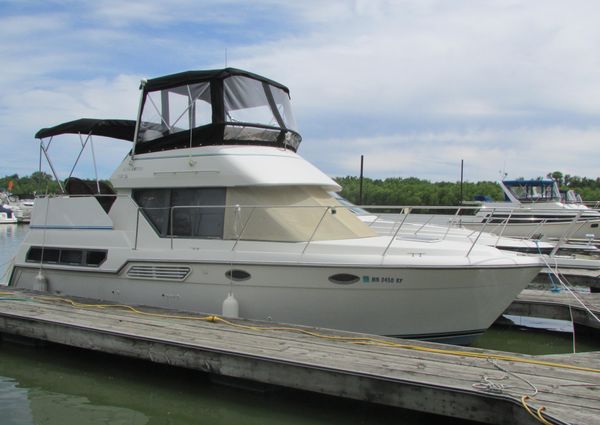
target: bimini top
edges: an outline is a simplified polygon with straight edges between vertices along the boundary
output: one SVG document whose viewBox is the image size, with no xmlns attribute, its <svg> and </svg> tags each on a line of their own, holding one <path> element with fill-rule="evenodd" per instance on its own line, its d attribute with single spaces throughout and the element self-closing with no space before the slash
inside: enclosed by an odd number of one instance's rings
<svg viewBox="0 0 600 425">
<path fill-rule="evenodd" d="M 289 89 L 281 84 L 249 72 L 232 68 L 215 70 L 185 72 L 142 81 L 141 85 L 142 95 L 138 117 L 139 126 L 135 139 L 134 154 L 210 145 L 238 145 L 242 144 L 276 146 L 296 151 L 302 139 L 297 131 L 290 105 Z"/>
<path fill-rule="evenodd" d="M 134 139 L 135 128 L 136 122 L 132 120 L 110 119 L 98 119 L 84 118 L 64 123 L 48 128 L 43 128 L 36 133 L 35 137 L 40 139 L 65 134 L 76 134 L 95 135 L 131 141 L 135 140 Z"/>
</svg>

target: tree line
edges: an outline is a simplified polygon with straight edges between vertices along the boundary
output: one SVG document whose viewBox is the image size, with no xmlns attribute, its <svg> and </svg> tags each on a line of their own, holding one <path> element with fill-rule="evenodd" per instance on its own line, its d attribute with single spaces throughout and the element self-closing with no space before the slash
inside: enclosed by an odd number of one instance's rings
<svg viewBox="0 0 600 425">
<path fill-rule="evenodd" d="M 28 176 L 19 176 L 18 174 L 8 175 L 0 178 L 0 191 L 9 192 L 22 198 L 31 198 L 36 195 L 53 194 L 62 193 L 58 183 L 51 174 L 37 171 Z M 110 181 L 104 180 L 106 183 L 110 184 Z"/>
<path fill-rule="evenodd" d="M 431 182 L 427 180 L 412 177 L 408 178 L 363 179 L 363 205 L 429 205 L 433 206 L 448 205 L 459 205 L 461 200 L 461 187 L 460 182 Z M 0 178 L 0 190 L 10 192 L 21 197 L 28 197 L 37 194 L 48 194 L 60 193 L 60 187 L 54 178 L 48 173 L 37 171 L 28 176 L 8 175 Z M 600 200 L 600 178 L 592 178 L 573 176 L 556 171 L 546 176 L 557 180 L 562 189 L 572 189 L 579 193 L 584 201 L 595 201 Z M 486 195 L 495 200 L 503 200 L 502 190 L 496 182 L 484 181 L 480 182 L 464 182 L 462 186 L 462 200 L 467 201 L 473 200 L 475 195 Z M 353 203 L 360 204 L 359 194 L 360 190 L 360 178 L 353 176 L 335 178 L 342 188 L 341 195 Z"/>
<path fill-rule="evenodd" d="M 408 178 L 363 179 L 363 194 L 362 203 L 360 199 L 360 178 L 352 176 L 335 178 L 342 188 L 341 195 L 352 203 L 366 205 L 408 205 L 449 206 L 461 204 L 461 182 L 433 182 L 412 177 Z M 580 194 L 584 201 L 600 201 L 600 178 L 592 179 L 591 178 L 565 175 L 559 172 L 552 172 L 547 177 L 555 178 L 562 190 L 573 190 Z M 503 192 L 497 182 L 484 181 L 480 182 L 464 182 L 462 186 L 462 201 L 472 201 L 476 195 L 484 195 L 498 201 L 504 200 Z"/>
</svg>

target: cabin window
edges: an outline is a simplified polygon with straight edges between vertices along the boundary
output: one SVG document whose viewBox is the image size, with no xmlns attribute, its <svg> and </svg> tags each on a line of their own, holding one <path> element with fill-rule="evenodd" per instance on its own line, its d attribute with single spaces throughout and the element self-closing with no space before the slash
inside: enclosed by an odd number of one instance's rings
<svg viewBox="0 0 600 425">
<path fill-rule="evenodd" d="M 37 263 L 56 264 L 74 266 L 97 267 L 105 261 L 107 257 L 107 250 L 101 250 L 77 249 L 67 248 L 45 247 L 34 246 L 29 249 L 26 258 L 27 262 Z"/>
<path fill-rule="evenodd" d="M 66 249 L 62 249 L 60 255 L 60 264 L 77 265 L 81 265 L 83 257 L 83 250 Z"/>
<path fill-rule="evenodd" d="M 250 273 L 247 272 L 243 270 L 237 269 L 231 269 L 226 272 L 225 275 L 227 278 L 233 281 L 245 281 L 250 279 L 251 277 Z"/>
<path fill-rule="evenodd" d="M 352 274 L 343 273 L 339 273 L 341 274 L 336 274 L 329 277 L 329 281 L 336 284 L 340 284 L 344 285 L 349 284 L 353 284 L 359 281 L 361 279 L 357 276 Z"/>
<path fill-rule="evenodd" d="M 138 205 L 142 208 L 143 213 L 161 237 L 169 237 L 206 238 L 223 239 L 223 234 L 225 210 L 224 206 L 226 193 L 225 188 L 178 188 L 174 189 L 144 189 L 134 190 L 133 196 Z"/>
</svg>

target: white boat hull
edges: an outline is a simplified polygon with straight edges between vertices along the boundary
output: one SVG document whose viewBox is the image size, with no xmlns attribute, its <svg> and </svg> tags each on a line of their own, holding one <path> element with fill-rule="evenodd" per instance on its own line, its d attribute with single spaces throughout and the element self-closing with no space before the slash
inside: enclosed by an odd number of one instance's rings
<svg viewBox="0 0 600 425">
<path fill-rule="evenodd" d="M 484 269 L 464 268 L 363 268 L 267 265 L 238 265 L 233 268 L 244 270 L 252 276 L 251 282 L 230 282 L 224 275 L 232 266 L 228 264 L 151 263 L 137 262 L 126 265 L 119 273 L 86 272 L 44 268 L 43 273 L 47 280 L 49 292 L 68 296 L 92 298 L 119 303 L 153 306 L 209 314 L 221 314 L 223 302 L 231 290 L 239 303 L 240 316 L 244 318 L 344 330 L 363 333 L 467 343 L 490 326 L 509 304 L 538 272 L 538 268 L 508 267 Z M 176 281 L 127 277 L 132 266 L 190 267 L 190 272 L 184 281 Z M 10 285 L 20 288 L 34 289 L 39 267 L 16 267 Z M 338 273 L 350 273 L 360 277 L 360 281 L 350 284 L 337 284 L 329 282 L 329 277 Z"/>
<path fill-rule="evenodd" d="M 594 239 L 600 237 L 600 219 L 582 221 L 575 223 L 567 221 L 561 222 L 547 222 L 543 224 L 537 223 L 522 223 L 496 224 L 491 224 L 462 222 L 461 225 L 470 230 L 482 231 L 493 233 L 507 237 L 524 238 L 532 238 L 542 240 L 556 240 L 564 237 L 568 239 L 587 239 L 591 237 Z"/>
</svg>

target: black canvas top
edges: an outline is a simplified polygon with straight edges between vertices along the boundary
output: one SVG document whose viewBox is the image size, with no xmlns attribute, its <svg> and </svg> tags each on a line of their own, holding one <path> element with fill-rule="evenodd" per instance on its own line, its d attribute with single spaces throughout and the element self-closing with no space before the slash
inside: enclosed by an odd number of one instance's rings
<svg viewBox="0 0 600 425">
<path fill-rule="evenodd" d="M 110 119 L 98 119 L 84 118 L 60 124 L 50 128 L 43 128 L 36 133 L 35 137 L 39 139 L 64 134 L 81 134 L 102 136 L 125 140 L 129 141 L 133 141 L 136 122 L 132 120 Z"/>
<path fill-rule="evenodd" d="M 270 84 L 283 90 L 289 95 L 289 90 L 286 86 L 256 74 L 246 71 L 234 68 L 223 68 L 225 69 L 194 71 L 188 71 L 164 76 L 147 80 L 145 84 L 141 88 L 146 92 L 160 90 L 183 85 L 218 79 L 223 79 L 232 76 L 244 76 Z"/>
</svg>

